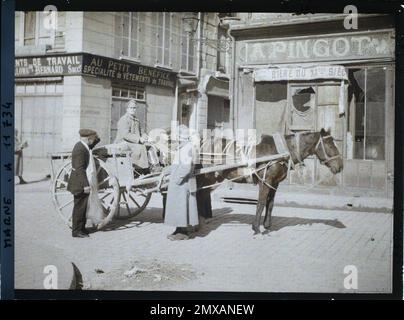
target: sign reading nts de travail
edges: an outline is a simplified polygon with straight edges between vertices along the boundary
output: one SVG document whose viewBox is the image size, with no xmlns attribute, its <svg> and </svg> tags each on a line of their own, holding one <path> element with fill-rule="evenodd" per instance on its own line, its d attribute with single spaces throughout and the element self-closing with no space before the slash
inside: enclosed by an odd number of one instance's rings
<svg viewBox="0 0 404 320">
<path fill-rule="evenodd" d="M 118 60 L 84 53 L 84 54 L 65 55 L 55 56 L 29 57 L 15 59 L 15 77 L 19 78 L 28 77 L 54 76 L 87 75 L 108 78 L 114 80 L 129 82 L 140 84 L 171 88 L 175 88 L 175 74 L 171 72 Z"/>
</svg>

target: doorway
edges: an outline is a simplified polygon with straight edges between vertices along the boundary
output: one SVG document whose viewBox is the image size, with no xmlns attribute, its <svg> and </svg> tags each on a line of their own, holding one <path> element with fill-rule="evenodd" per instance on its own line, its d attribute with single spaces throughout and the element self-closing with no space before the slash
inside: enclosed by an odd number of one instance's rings
<svg viewBox="0 0 404 320">
<path fill-rule="evenodd" d="M 331 130 L 331 134 L 342 156 L 343 153 L 343 137 L 344 127 L 343 119 L 339 117 L 340 83 L 332 81 L 327 82 L 317 82 L 301 84 L 289 83 L 288 94 L 288 110 L 289 114 L 288 121 L 288 131 L 294 133 L 308 131 L 320 131 L 322 128 Z M 330 172 L 329 168 L 321 164 L 315 155 L 308 157 L 305 161 L 305 166 L 300 170 L 295 171 L 290 173 L 290 183 L 305 185 L 338 186 L 342 184 L 342 178 L 341 174 L 334 175 Z"/>
<path fill-rule="evenodd" d="M 126 112 L 127 104 L 130 100 L 135 99 L 138 104 L 138 108 L 136 112 L 136 116 L 139 120 L 142 132 L 147 132 L 147 113 L 146 106 L 145 93 L 143 89 L 136 89 L 115 88 L 115 86 L 112 90 L 111 115 L 110 136 L 110 143 L 113 143 L 116 137 L 117 133 L 117 124 L 119 120 Z"/>
</svg>

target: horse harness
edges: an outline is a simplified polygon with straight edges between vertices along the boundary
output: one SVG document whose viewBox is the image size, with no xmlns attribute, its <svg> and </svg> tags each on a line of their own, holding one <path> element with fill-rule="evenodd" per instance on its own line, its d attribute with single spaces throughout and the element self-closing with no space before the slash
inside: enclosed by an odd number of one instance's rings
<svg viewBox="0 0 404 320">
<path fill-rule="evenodd" d="M 265 166 L 254 171 L 251 175 L 255 175 L 260 182 L 267 186 L 267 187 L 276 191 L 278 189 L 266 182 L 266 177 L 268 168 L 272 166 L 276 162 L 268 162 Z M 314 150 L 317 150 L 320 146 L 325 158 L 326 159 L 320 161 L 321 164 L 325 164 L 337 158 L 341 158 L 340 154 L 333 156 L 329 156 L 326 151 L 324 144 L 324 140 L 332 137 L 331 135 L 323 136 L 322 137 L 320 133 L 320 137 L 316 145 Z M 301 159 L 300 148 L 300 135 L 304 133 L 299 132 L 298 133 L 294 133 L 296 149 L 296 151 L 294 154 L 298 164 L 303 164 L 303 160 Z M 296 165 L 290 157 L 288 164 L 288 172 L 292 166 Z M 257 173 L 263 170 L 265 170 L 262 179 Z M 283 161 L 279 162 L 283 165 L 287 164 Z M 289 149 L 289 153 L 291 153 L 290 151 Z"/>
<path fill-rule="evenodd" d="M 287 166 L 288 172 L 291 168 L 291 166 L 295 167 L 295 164 L 290 156 L 288 163 L 285 161 L 270 161 L 260 168 L 250 171 L 250 173 L 230 179 L 232 181 L 237 180 L 243 177 L 248 175 L 251 177 L 254 175 L 262 184 L 275 191 L 277 191 L 277 189 L 266 181 L 267 172 L 270 167 L 276 163 Z M 326 159 L 320 161 L 321 164 L 325 164 L 333 160 L 341 157 L 341 155 L 339 154 L 335 156 L 330 156 L 326 153 L 324 144 L 324 140 L 332 137 L 331 135 L 323 136 L 320 135 L 320 137 L 316 145 L 314 150 L 317 150 L 320 146 L 325 158 Z M 298 164 L 303 164 L 303 160 L 301 159 L 300 148 L 300 136 L 304 132 L 297 132 L 299 133 L 294 133 L 296 149 L 296 153 L 295 151 L 294 154 Z M 243 148 L 239 149 L 242 158 L 247 159 L 251 156 L 252 145 L 248 145 Z M 227 150 L 234 141 L 232 141 L 226 145 L 225 149 Z M 217 185 L 222 183 L 218 183 L 208 186 L 200 188 L 203 189 Z M 262 178 L 257 174 L 263 170 L 264 171 Z M 288 151 L 290 155 L 291 153 L 288 147 L 284 145 Z M 282 144 L 286 144 L 283 141 Z"/>
</svg>

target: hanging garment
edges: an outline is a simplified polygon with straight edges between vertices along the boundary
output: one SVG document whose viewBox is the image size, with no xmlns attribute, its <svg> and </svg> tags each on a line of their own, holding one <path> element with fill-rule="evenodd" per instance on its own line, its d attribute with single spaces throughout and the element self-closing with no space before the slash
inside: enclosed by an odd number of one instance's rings
<svg viewBox="0 0 404 320">
<path fill-rule="evenodd" d="M 87 209 L 86 213 L 87 219 L 90 219 L 94 225 L 100 224 L 103 220 L 105 215 L 104 213 L 104 209 L 98 196 L 98 186 L 97 173 L 95 161 L 92 151 L 87 144 L 83 142 L 84 146 L 86 147 L 89 152 L 89 163 L 87 168 L 86 173 L 90 188 L 90 192 L 87 204 Z"/>
</svg>

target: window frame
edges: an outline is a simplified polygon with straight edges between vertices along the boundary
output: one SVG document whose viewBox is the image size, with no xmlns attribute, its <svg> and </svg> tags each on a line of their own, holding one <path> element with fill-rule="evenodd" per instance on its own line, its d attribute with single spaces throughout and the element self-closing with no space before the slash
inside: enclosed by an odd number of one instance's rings
<svg viewBox="0 0 404 320">
<path fill-rule="evenodd" d="M 146 89 L 141 87 L 129 87 L 131 88 L 124 86 L 112 86 L 111 89 L 111 97 L 114 98 L 124 99 L 128 100 L 128 101 L 133 99 L 137 101 L 146 103 Z M 128 95 L 126 96 L 122 96 L 122 91 L 127 91 Z M 143 99 L 138 98 L 138 93 L 142 93 L 143 95 Z M 119 96 L 115 95 L 114 94 L 114 90 L 118 90 L 119 92 Z M 131 93 L 135 92 L 134 93 L 136 98 L 131 97 Z"/>
<path fill-rule="evenodd" d="M 352 159 L 346 159 L 352 161 L 386 161 L 387 157 L 387 145 L 386 147 L 387 132 L 386 113 L 388 108 L 387 104 L 388 100 L 387 95 L 390 94 L 387 87 L 388 79 L 388 69 L 393 67 L 393 65 L 388 63 L 380 63 L 372 65 L 353 65 L 345 66 L 349 74 L 349 69 L 361 69 L 365 70 L 364 85 L 364 121 L 363 144 L 363 157 L 359 158 L 355 158 L 355 133 L 352 129 L 350 126 L 351 111 L 349 105 L 348 94 L 347 95 L 346 99 L 347 109 L 348 114 L 346 118 L 346 128 L 345 139 L 347 139 L 347 133 L 351 131 L 353 147 L 352 148 Z M 367 82 L 368 70 L 374 68 L 384 68 L 385 72 L 385 80 L 384 84 L 385 90 L 384 113 L 384 130 L 383 134 L 384 140 L 384 151 L 382 159 L 372 159 L 366 157 L 366 139 L 367 133 L 366 126 L 367 122 L 366 118 L 367 112 Z M 348 154 L 348 146 L 345 142 L 345 154 Z M 353 129 L 356 130 L 356 125 Z M 348 92 L 348 87 L 347 89 L 347 94 Z M 356 119 L 356 112 L 355 117 Z"/>
<path fill-rule="evenodd" d="M 120 47 L 119 50 L 118 58 L 122 58 L 128 60 L 133 60 L 139 63 L 140 55 L 140 49 L 139 45 L 141 32 L 140 34 L 141 18 L 141 12 L 116 12 L 116 17 L 120 17 L 119 18 L 119 24 L 122 29 L 122 33 L 120 36 L 116 36 L 116 32 L 114 32 L 114 38 L 119 40 Z M 136 40 L 132 39 L 133 28 L 132 27 L 132 14 L 137 14 L 136 36 Z M 123 33 L 124 19 L 124 14 L 128 14 L 128 19 L 129 23 L 128 30 L 128 35 L 126 38 Z M 137 46 L 135 56 L 131 56 L 132 46 L 132 41 L 137 41 Z M 124 54 L 123 49 L 123 45 L 124 41 L 127 41 L 127 55 Z M 114 25 L 114 30 L 116 30 L 117 25 Z M 116 24 L 116 18 L 114 20 L 114 24 Z M 114 45 L 117 43 L 114 41 Z M 118 48 L 114 48 L 115 50 Z M 116 50 L 114 53 L 115 54 Z"/>
<path fill-rule="evenodd" d="M 197 50 L 195 43 L 196 43 L 194 39 L 195 33 L 194 31 L 191 35 L 191 33 L 186 32 L 184 26 L 184 22 L 181 18 L 181 27 L 180 42 L 181 46 L 180 57 L 180 72 L 184 72 L 192 75 L 196 75 Z M 193 50 L 194 50 L 192 57 L 190 54 L 190 48 L 192 44 L 194 46 Z M 183 56 L 183 54 L 186 58 L 185 67 L 182 62 Z M 190 62 L 190 57 L 192 60 L 193 67 L 191 70 L 189 66 Z M 183 40 L 184 36 L 186 39 L 184 44 Z M 185 53 L 184 55 L 183 49 L 185 48 Z"/>
<path fill-rule="evenodd" d="M 173 70 L 172 51 L 173 33 L 173 27 L 174 13 L 170 12 L 157 12 L 156 18 L 157 22 L 155 25 L 155 37 L 156 62 L 155 67 Z M 165 24 L 167 15 L 171 16 L 170 17 L 168 37 L 169 35 L 169 47 L 167 48 L 168 52 L 168 61 L 165 61 L 164 55 L 166 39 Z M 159 31 L 160 28 L 162 28 L 162 47 L 159 46 L 159 40 L 160 36 Z M 163 14 L 162 25 L 159 25 L 159 14 Z M 161 53 L 159 52 L 161 49 Z"/>
<path fill-rule="evenodd" d="M 50 40 L 49 44 L 53 49 L 55 46 L 55 41 L 56 35 L 58 28 L 58 24 L 55 29 L 49 32 L 49 37 L 40 37 L 39 33 L 40 31 L 40 24 L 43 20 L 43 17 L 41 17 L 41 14 L 45 14 L 45 12 L 39 11 L 19 11 L 20 15 L 19 17 L 20 29 L 19 39 L 18 40 L 19 46 L 38 46 L 40 38 L 49 38 Z M 27 38 L 25 34 L 26 18 L 26 13 L 34 13 L 34 17 L 35 21 L 34 22 L 35 28 L 34 33 L 34 37 L 28 39 L 33 39 L 35 43 L 29 45 L 25 44 Z"/>
</svg>

